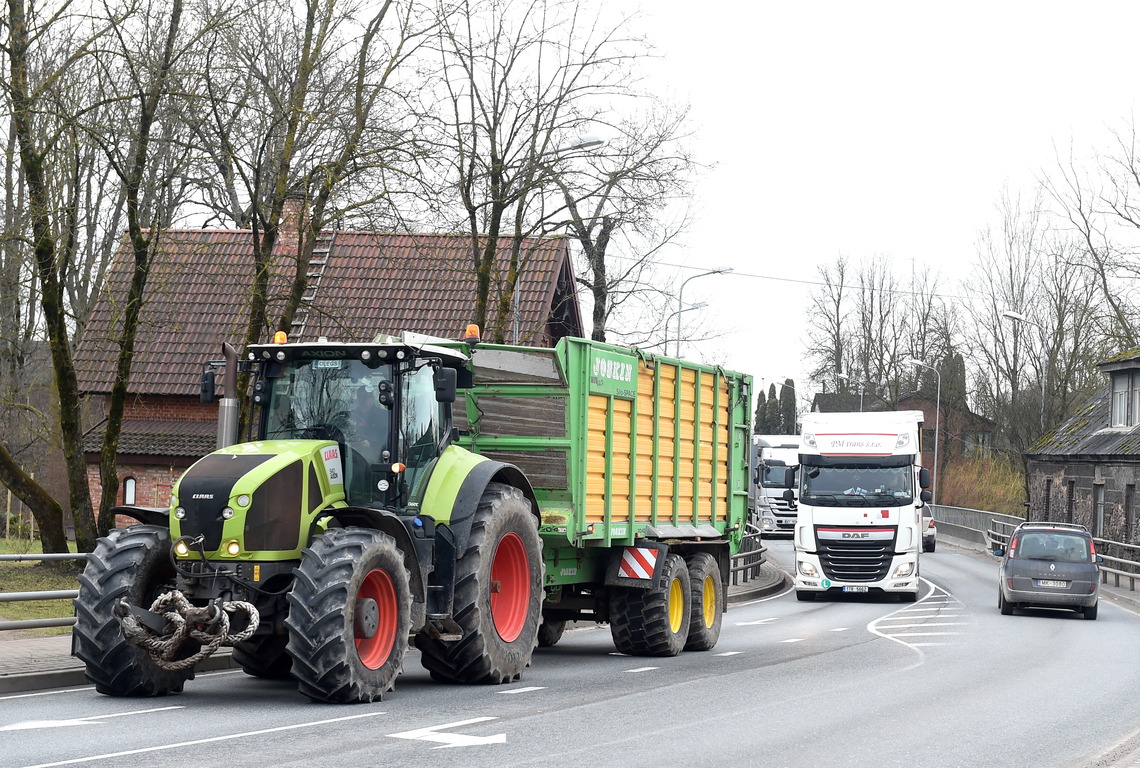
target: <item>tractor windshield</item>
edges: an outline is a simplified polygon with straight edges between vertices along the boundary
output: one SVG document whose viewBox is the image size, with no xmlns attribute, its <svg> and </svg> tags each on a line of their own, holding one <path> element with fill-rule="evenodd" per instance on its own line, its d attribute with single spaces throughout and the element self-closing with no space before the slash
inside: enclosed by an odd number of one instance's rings
<svg viewBox="0 0 1140 768">
<path fill-rule="evenodd" d="M 392 394 L 392 369 L 388 364 L 372 369 L 359 360 L 338 359 L 290 360 L 278 376 L 271 379 L 270 397 L 266 414 L 265 439 L 311 439 L 334 440 L 346 447 L 347 494 L 352 495 L 355 484 L 367 483 L 366 471 L 370 465 L 391 460 L 391 410 L 378 400 L 382 391 Z"/>
</svg>

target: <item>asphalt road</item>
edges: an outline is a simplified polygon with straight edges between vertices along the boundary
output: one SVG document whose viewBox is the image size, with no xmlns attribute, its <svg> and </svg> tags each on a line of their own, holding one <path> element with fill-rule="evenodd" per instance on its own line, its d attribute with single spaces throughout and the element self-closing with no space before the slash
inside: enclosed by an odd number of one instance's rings
<svg viewBox="0 0 1140 768">
<path fill-rule="evenodd" d="M 944 547 L 922 559 L 923 594 L 918 604 L 845 599 L 798 603 L 790 593 L 731 608 L 716 649 L 667 659 L 615 656 L 607 627 L 569 631 L 555 649 L 541 649 L 521 681 L 502 687 L 458 687 L 433 684 L 413 651 L 395 692 L 371 705 L 338 706 L 311 704 L 286 683 L 265 682 L 233 671 L 200 675 L 181 696 L 144 700 L 110 699 L 87 688 L 0 697 L 0 766 L 344 766 L 355 765 L 576 766 L 600 764 L 626 766 L 1053 766 L 1130 765 L 1140 722 L 1140 668 L 1131 657 L 1140 616 L 1104 601 L 1097 622 L 1060 612 L 1038 611 L 1003 618 L 996 609 L 996 560 Z M 790 544 L 769 543 L 770 557 L 790 563 Z"/>
</svg>

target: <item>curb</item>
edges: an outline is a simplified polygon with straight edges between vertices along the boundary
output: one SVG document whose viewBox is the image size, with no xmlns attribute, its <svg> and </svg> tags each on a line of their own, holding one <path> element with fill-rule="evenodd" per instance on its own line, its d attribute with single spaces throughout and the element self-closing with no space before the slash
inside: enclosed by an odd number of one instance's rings
<svg viewBox="0 0 1140 768">
<path fill-rule="evenodd" d="M 91 685 L 85 674 L 85 667 L 76 659 L 69 657 L 68 662 L 79 666 L 63 669 L 41 670 L 0 675 L 0 695 L 54 688 L 85 686 Z M 215 654 L 201 662 L 195 669 L 195 673 L 240 668 L 232 659 L 229 650 Z"/>
</svg>

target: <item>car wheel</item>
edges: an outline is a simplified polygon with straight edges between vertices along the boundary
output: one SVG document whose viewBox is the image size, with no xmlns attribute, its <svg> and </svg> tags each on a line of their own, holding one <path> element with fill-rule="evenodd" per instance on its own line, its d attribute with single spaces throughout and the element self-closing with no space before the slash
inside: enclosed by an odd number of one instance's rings
<svg viewBox="0 0 1140 768">
<path fill-rule="evenodd" d="M 1014 605 L 1006 600 L 1003 593 L 999 587 L 999 598 L 998 603 L 1000 611 L 1002 615 L 1012 615 L 1014 611 Z"/>
<path fill-rule="evenodd" d="M 1094 620 L 1097 618 L 1098 608 L 1098 603 L 1082 609 L 1084 619 L 1089 620 Z"/>
</svg>

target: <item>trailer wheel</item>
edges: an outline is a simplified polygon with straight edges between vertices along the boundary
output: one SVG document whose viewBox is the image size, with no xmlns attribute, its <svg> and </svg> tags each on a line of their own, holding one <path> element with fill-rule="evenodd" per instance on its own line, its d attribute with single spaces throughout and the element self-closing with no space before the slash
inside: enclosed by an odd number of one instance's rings
<svg viewBox="0 0 1140 768">
<path fill-rule="evenodd" d="M 255 677 L 269 679 L 290 679 L 292 660 L 287 651 L 288 635 L 274 635 L 256 635 L 249 640 L 235 644 L 232 651 L 232 660 L 240 666 L 246 674 Z"/>
<path fill-rule="evenodd" d="M 617 588 L 610 591 L 610 618 L 611 634 L 618 651 L 629 655 L 642 656 L 676 656 L 683 650 L 687 641 L 692 616 L 690 578 L 685 562 L 679 555 L 666 555 L 661 585 L 653 589 Z"/>
<path fill-rule="evenodd" d="M 691 591 L 691 620 L 685 650 L 704 651 L 712 649 L 718 641 L 722 625 L 723 587 L 720 577 L 720 571 L 715 560 L 709 553 L 692 553 L 685 558 L 689 576 Z"/>
<path fill-rule="evenodd" d="M 185 681 L 193 678 L 194 670 L 168 670 L 158 666 L 145 648 L 127 642 L 112 609 L 122 599 L 133 606 L 149 609 L 155 598 L 173 588 L 175 574 L 170 555 L 171 538 L 166 528 L 149 525 L 136 525 L 128 528 L 111 530 L 107 537 L 99 539 L 80 576 L 78 596 L 74 602 L 77 618 L 73 631 L 75 653 L 86 665 L 86 676 L 101 694 L 116 696 L 158 696 L 182 692 Z M 183 648 L 186 655 L 197 652 L 197 644 L 189 643 Z"/>
<path fill-rule="evenodd" d="M 383 698 L 401 671 L 411 625 L 411 598 L 409 580 L 402 554 L 391 537 L 381 532 L 352 527 L 331 530 L 316 536 L 303 551 L 300 565 L 294 570 L 295 582 L 288 596 L 289 610 L 286 624 L 293 676 L 297 679 L 301 693 L 316 701 L 336 703 L 369 702 Z"/>
<path fill-rule="evenodd" d="M 474 516 L 466 549 L 456 563 L 453 619 L 463 631 L 460 640 L 445 640 L 427 629 L 418 633 L 414 642 L 421 651 L 421 662 L 435 680 L 460 683 L 503 683 L 517 680 L 530 661 L 538 639 L 543 594 L 544 564 L 536 522 L 529 503 L 518 489 L 498 483 L 490 483 L 484 492 Z"/>
<path fill-rule="evenodd" d="M 557 644 L 564 632 L 567 622 L 564 620 L 558 620 L 544 619 L 538 630 L 537 641 L 539 647 L 551 647 Z"/>
</svg>

